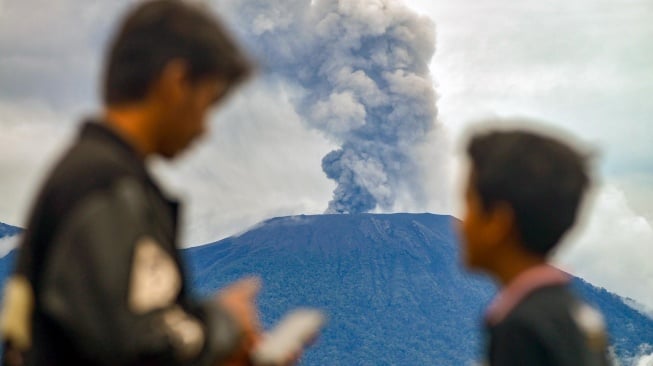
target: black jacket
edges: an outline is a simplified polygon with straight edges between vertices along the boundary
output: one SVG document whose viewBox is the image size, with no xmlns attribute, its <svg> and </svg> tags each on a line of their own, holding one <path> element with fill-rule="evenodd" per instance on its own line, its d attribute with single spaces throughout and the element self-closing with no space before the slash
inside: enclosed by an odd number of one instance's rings
<svg viewBox="0 0 653 366">
<path fill-rule="evenodd" d="M 27 354 L 26 365 L 120 365 L 143 364 L 163 365 L 210 364 L 225 357 L 240 340 L 241 333 L 233 319 L 213 302 L 196 302 L 189 297 L 182 262 L 176 246 L 178 203 L 166 198 L 150 177 L 136 151 L 105 124 L 91 122 L 84 125 L 77 140 L 56 166 L 43 187 L 36 201 L 20 248 L 16 274 L 29 279 L 34 295 L 34 310 L 32 314 L 32 346 Z"/>
<path fill-rule="evenodd" d="M 598 312 L 582 302 L 571 292 L 567 285 L 553 285 L 537 289 L 525 297 L 499 324 L 487 325 L 489 340 L 488 354 L 489 366 L 609 366 L 607 347 L 607 335 L 604 328 L 602 317 Z"/>
</svg>

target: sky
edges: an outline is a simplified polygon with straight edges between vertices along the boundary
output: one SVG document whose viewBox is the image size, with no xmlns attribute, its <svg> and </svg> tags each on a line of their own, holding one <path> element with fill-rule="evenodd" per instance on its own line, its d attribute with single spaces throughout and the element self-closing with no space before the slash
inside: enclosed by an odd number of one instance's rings
<svg viewBox="0 0 653 366">
<path fill-rule="evenodd" d="M 653 34 L 653 4 L 647 1 L 527 1 L 491 0 L 479 5 L 477 1 L 465 0 L 455 2 L 410 0 L 408 5 L 434 19 L 437 27 L 437 48 L 431 67 L 438 96 L 439 118 L 454 141 L 453 158 L 461 161 L 461 143 L 475 120 L 496 117 L 524 116 L 543 121 L 573 134 L 585 148 L 595 152 L 596 185 L 581 219 L 582 224 L 570 235 L 556 257 L 556 264 L 601 286 L 653 306 L 653 271 L 648 260 L 653 253 L 653 146 L 650 142 L 653 135 L 653 105 L 650 101 L 653 94 L 653 49 L 647 45 Z"/>
<path fill-rule="evenodd" d="M 460 214 L 460 193 L 466 162 L 461 151 L 466 135 L 482 119 L 520 116 L 540 120 L 573 134 L 583 147 L 596 152 L 596 186 L 581 218 L 582 223 L 554 258 L 558 265 L 596 284 L 653 308 L 653 265 L 653 169 L 653 125 L 647 119 L 653 115 L 653 72 L 653 49 L 647 45 L 653 34 L 653 5 L 647 0 L 508 1 L 438 0 L 339 0 L 302 1 L 210 0 L 211 8 L 224 15 L 233 30 L 260 60 L 261 73 L 214 114 L 208 135 L 182 157 L 172 162 L 152 161 L 152 170 L 167 190 L 186 201 L 182 244 L 197 245 L 239 233 L 263 219 L 283 215 L 324 213 L 342 182 L 329 179 L 323 170 L 323 158 L 333 151 L 346 150 L 348 141 L 363 145 L 355 127 L 335 123 L 373 110 L 385 102 L 397 104 L 400 97 L 428 112 L 415 116 L 430 123 L 394 130 L 400 143 L 390 148 L 391 155 L 354 149 L 345 165 L 357 168 L 354 183 L 363 188 L 387 186 L 387 190 L 369 190 L 377 205 L 373 212 L 424 212 Z M 81 119 L 98 111 L 97 90 L 103 49 L 117 18 L 132 1 L 36 0 L 0 0 L 0 188 L 0 221 L 23 227 L 33 196 L 50 165 L 70 142 Z M 367 65 L 363 56 L 350 50 L 367 50 L 370 60 L 378 43 L 358 46 L 363 39 L 393 40 L 393 60 Z M 303 66 L 297 50 L 321 56 L 311 61 L 325 73 L 292 73 Z M 420 125 L 422 138 L 402 134 Z M 378 95 L 363 87 L 375 84 L 385 86 Z M 341 71 L 348 63 L 354 65 L 343 80 Z M 399 155 L 400 166 L 386 164 Z M 332 58 L 320 55 L 325 46 Z M 371 146 L 384 140 L 369 140 Z M 355 85 L 344 81 L 361 80 Z"/>
</svg>

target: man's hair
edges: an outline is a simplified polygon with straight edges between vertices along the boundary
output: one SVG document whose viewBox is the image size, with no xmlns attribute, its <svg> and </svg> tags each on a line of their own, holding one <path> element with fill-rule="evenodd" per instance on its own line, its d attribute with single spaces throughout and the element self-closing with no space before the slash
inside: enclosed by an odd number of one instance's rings
<svg viewBox="0 0 653 366">
<path fill-rule="evenodd" d="M 132 10 L 126 17 L 109 47 L 104 73 L 103 88 L 103 100 L 106 105 L 114 105 L 141 101 L 146 97 L 152 85 L 161 74 L 165 66 L 174 59 L 185 61 L 188 67 L 188 77 L 192 83 L 207 77 L 215 77 L 223 79 L 228 87 L 240 84 L 251 72 L 251 66 L 246 57 L 216 18 L 210 15 L 204 8 L 179 0 L 157 0 L 143 3 Z"/>
<path fill-rule="evenodd" d="M 551 137 L 521 130 L 511 130 L 503 131 L 496 130 L 475 135 L 470 141 L 467 150 L 472 163 L 472 179 L 471 183 L 480 196 L 484 210 L 490 210 L 498 203 L 504 203 L 510 206 L 514 212 L 517 229 L 523 246 L 531 252 L 545 256 L 556 246 L 562 237 L 574 224 L 580 204 L 590 181 L 588 173 L 588 158 L 564 143 Z"/>
</svg>

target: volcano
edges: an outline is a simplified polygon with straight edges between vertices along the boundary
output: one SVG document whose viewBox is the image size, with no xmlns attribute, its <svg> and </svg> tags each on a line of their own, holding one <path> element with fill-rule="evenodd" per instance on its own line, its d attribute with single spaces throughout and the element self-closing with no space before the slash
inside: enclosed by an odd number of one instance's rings
<svg viewBox="0 0 653 366">
<path fill-rule="evenodd" d="M 355 214 L 281 217 L 268 220 L 242 234 L 211 244 L 185 250 L 194 289 L 201 295 L 207 296 L 228 283 L 246 275 L 258 275 L 263 279 L 264 289 L 259 298 L 264 325 L 268 327 L 280 319 L 284 313 L 296 307 L 313 307 L 321 309 L 328 315 L 329 321 L 317 344 L 304 355 L 302 365 L 468 365 L 480 359 L 483 344 L 480 325 L 485 307 L 496 292 L 495 286 L 487 279 L 465 272 L 460 263 L 458 241 L 455 234 L 456 218 L 430 214 Z M 619 360 L 628 360 L 642 350 L 643 345 L 653 343 L 653 320 L 627 305 L 622 298 L 577 278 L 573 284 L 580 295 L 603 312 L 606 317 L 614 351 Z"/>
</svg>

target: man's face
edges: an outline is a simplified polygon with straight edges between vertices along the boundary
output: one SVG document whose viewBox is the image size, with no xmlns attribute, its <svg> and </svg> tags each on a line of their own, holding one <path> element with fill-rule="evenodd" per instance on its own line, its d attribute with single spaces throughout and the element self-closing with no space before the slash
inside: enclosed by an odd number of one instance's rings
<svg viewBox="0 0 653 366">
<path fill-rule="evenodd" d="M 474 182 L 475 181 L 474 172 L 471 170 L 467 180 L 464 199 L 465 203 L 462 223 L 460 228 L 463 259 L 466 266 L 471 269 L 487 269 L 488 264 L 495 253 L 496 246 L 501 239 L 497 231 L 497 221 L 494 212 L 487 212 L 483 205 L 482 200 Z"/>
<path fill-rule="evenodd" d="M 204 134 L 206 130 L 207 116 L 212 107 L 218 104 L 226 92 L 226 83 L 216 78 L 207 78 L 194 82 L 189 82 L 185 79 L 180 81 L 179 92 L 173 95 L 168 104 L 163 106 L 158 138 L 158 153 L 165 158 L 172 158 L 178 155 L 190 146 L 192 142 Z"/>
<path fill-rule="evenodd" d="M 482 257 L 483 239 L 481 233 L 481 229 L 483 218 L 483 211 L 480 198 L 473 184 L 473 173 L 470 173 L 466 185 L 464 197 L 464 210 L 463 219 L 460 227 L 461 235 L 461 251 L 465 265 L 470 269 L 479 267 Z"/>
</svg>

